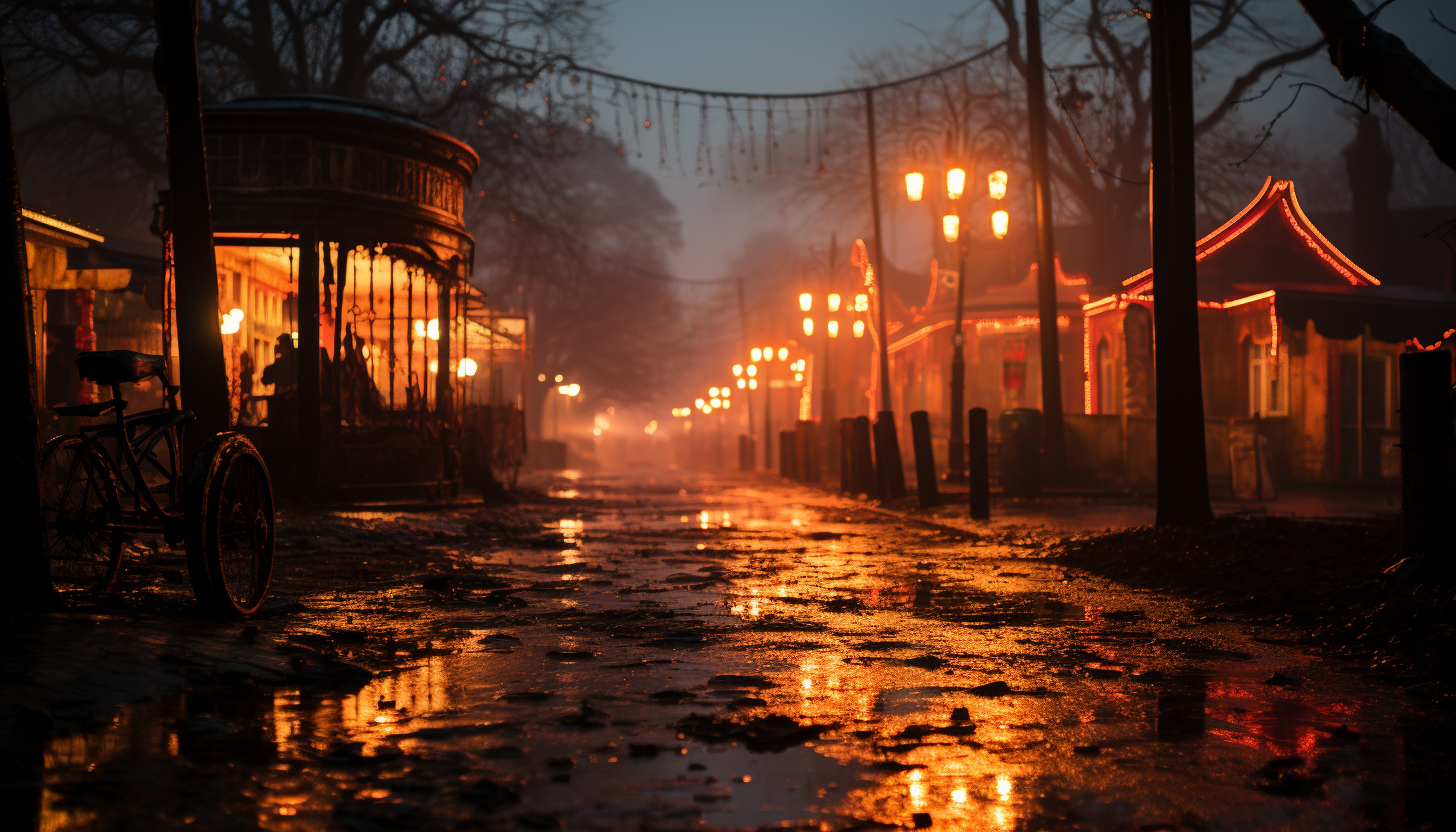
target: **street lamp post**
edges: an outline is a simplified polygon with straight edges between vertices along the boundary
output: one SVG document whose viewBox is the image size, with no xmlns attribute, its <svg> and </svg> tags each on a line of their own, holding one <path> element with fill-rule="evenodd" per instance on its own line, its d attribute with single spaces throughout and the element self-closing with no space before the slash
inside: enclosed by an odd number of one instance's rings
<svg viewBox="0 0 1456 832">
<path fill-rule="evenodd" d="M 943 216 L 941 222 L 944 239 L 955 246 L 957 255 L 955 321 L 952 337 L 953 348 L 950 383 L 950 433 L 948 447 L 947 480 L 964 481 L 966 466 L 964 383 L 965 379 L 964 348 L 964 308 L 967 222 L 969 205 L 978 200 L 965 196 L 967 175 L 963 168 L 953 167 L 946 171 L 946 196 L 953 211 Z M 987 196 L 994 200 L 1004 199 L 1007 190 L 1008 176 L 1004 170 L 995 170 L 987 176 Z M 906 175 L 906 190 L 909 201 L 920 201 L 923 197 L 924 176 L 917 171 Z M 993 234 L 999 240 L 1007 234 L 1008 216 L 1004 210 L 997 210 L 991 217 Z"/>
</svg>

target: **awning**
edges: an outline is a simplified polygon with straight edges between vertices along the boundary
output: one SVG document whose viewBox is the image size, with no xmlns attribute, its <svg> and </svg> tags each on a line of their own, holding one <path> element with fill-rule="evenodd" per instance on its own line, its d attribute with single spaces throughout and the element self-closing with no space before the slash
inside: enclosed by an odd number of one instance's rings
<svg viewBox="0 0 1456 832">
<path fill-rule="evenodd" d="M 1379 286 L 1306 286 L 1276 288 L 1275 300 L 1277 314 L 1290 327 L 1299 329 L 1312 319 L 1317 332 L 1326 338 L 1348 339 L 1360 336 L 1367 325 L 1373 338 L 1388 343 L 1402 343 L 1414 337 L 1425 343 L 1441 340 L 1447 331 L 1456 328 L 1456 294 L 1414 287 L 1383 285 Z"/>
</svg>

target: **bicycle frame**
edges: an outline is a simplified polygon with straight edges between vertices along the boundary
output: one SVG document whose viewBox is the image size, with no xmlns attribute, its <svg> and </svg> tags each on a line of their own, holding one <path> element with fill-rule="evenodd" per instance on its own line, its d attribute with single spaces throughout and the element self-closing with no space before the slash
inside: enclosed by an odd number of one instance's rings
<svg viewBox="0 0 1456 832">
<path fill-rule="evenodd" d="M 182 428 L 196 417 L 190 412 L 179 410 L 176 401 L 177 388 L 163 378 L 165 406 L 127 416 L 125 412 L 127 403 L 121 396 L 120 385 L 111 385 L 113 398 L 96 406 L 116 413 L 111 423 L 82 426 L 78 433 L 83 444 L 106 452 L 102 439 L 112 439 L 115 443 L 116 477 L 122 489 L 131 499 L 131 517 L 107 524 L 114 528 L 147 530 L 166 525 L 180 518 L 182 476 L 179 457 Z M 143 460 L 149 460 L 158 472 L 166 476 L 168 483 L 168 507 L 163 507 L 147 485 L 142 468 Z M 157 457 L 156 446 L 174 431 L 170 458 L 165 463 Z M 146 428 L 138 437 L 132 434 L 138 426 Z"/>
</svg>

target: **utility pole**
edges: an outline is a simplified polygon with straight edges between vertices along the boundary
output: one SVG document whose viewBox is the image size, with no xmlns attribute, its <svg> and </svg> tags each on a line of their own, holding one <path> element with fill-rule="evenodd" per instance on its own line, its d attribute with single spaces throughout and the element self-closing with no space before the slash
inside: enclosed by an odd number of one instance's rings
<svg viewBox="0 0 1456 832">
<path fill-rule="evenodd" d="M 218 283 L 208 191 L 196 47 L 198 19 L 195 0 L 157 0 L 155 11 L 162 92 L 165 99 L 170 200 L 166 217 L 172 233 L 176 281 L 177 331 L 181 385 L 186 405 L 196 416 L 195 426 L 187 432 L 185 457 L 188 461 L 201 444 L 229 427 L 229 397 L 219 320 Z"/>
<path fill-rule="evenodd" d="M 879 495 L 882 499 L 903 497 L 906 493 L 894 413 L 891 404 L 889 364 L 889 337 L 886 325 L 885 310 L 886 279 L 888 272 L 883 256 L 880 206 L 879 202 L 876 141 L 874 117 L 873 88 L 865 91 L 868 140 L 869 169 L 873 228 L 873 259 L 875 300 L 879 338 L 880 409 L 875 425 L 876 463 Z"/>
<path fill-rule="evenodd" d="M 1212 517 L 1208 486 L 1198 322 L 1193 123 L 1193 79 L 1190 5 L 1184 0 L 1154 0 L 1151 21 L 1152 168 L 1149 176 L 1152 261 L 1156 299 L 1154 306 L 1156 408 L 1157 526 L 1206 522 Z"/>
<path fill-rule="evenodd" d="M 736 278 L 741 334 L 741 354 L 746 358 L 750 353 L 748 329 L 748 321 L 743 280 L 741 277 Z M 754 424 L 752 413 L 752 399 L 751 392 L 745 386 L 744 395 L 744 401 L 746 409 L 747 432 L 750 445 L 746 456 L 751 472 L 754 462 L 754 455 L 752 445 L 753 440 Z"/>
<path fill-rule="evenodd" d="M 953 347 L 950 386 L 950 433 L 948 449 L 947 481 L 960 482 L 965 480 L 965 427 L 964 390 L 965 372 L 963 347 L 965 340 L 963 324 L 966 258 L 965 254 L 966 238 L 963 230 L 957 240 L 957 276 L 955 326 L 952 337 Z"/>
<path fill-rule="evenodd" d="M 8 97 L 8 81 L 0 62 L 0 113 L 4 158 L 0 160 L 8 216 L 0 228 L 0 307 L 0 331 L 5 332 L 5 386 L 10 396 L 4 421 L 7 440 L 2 457 L 4 469 L 0 474 L 16 490 L 3 503 L 3 517 L 12 554 L 5 562 L 12 579 L 5 581 L 5 598 L 11 608 L 41 604 L 52 598 L 38 480 L 39 433 L 32 314 L 18 175 Z"/>
<path fill-rule="evenodd" d="M 1027 71 L 1031 170 L 1033 178 L 1037 236 L 1039 334 L 1043 428 L 1043 466 L 1049 482 L 1056 484 L 1063 480 L 1065 471 L 1065 447 L 1061 385 L 1059 340 L 1057 326 L 1057 292 L 1053 227 L 1051 183 L 1046 136 L 1046 108 L 1039 0 L 1026 0 Z"/>
<path fill-rule="evenodd" d="M 833 339 L 829 335 L 829 319 L 834 313 L 829 310 L 828 297 L 835 289 L 835 255 L 837 247 L 837 234 L 831 233 L 828 255 L 828 268 L 825 293 L 824 342 L 824 356 L 823 379 L 821 386 L 821 422 L 820 437 L 824 453 L 822 457 L 826 461 L 837 460 L 838 454 L 831 452 L 837 447 L 835 443 L 839 434 L 836 393 L 833 379 L 831 357 Z"/>
</svg>

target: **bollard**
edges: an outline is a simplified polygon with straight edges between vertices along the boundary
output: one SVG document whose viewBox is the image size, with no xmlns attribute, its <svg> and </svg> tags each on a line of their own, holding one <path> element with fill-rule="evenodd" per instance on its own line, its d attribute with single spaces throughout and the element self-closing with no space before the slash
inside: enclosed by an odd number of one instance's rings
<svg viewBox="0 0 1456 832">
<path fill-rule="evenodd" d="M 839 469 L 840 491 L 847 493 L 854 492 L 854 458 L 853 454 L 854 444 L 854 434 L 853 419 L 847 417 L 839 419 L 838 427 L 839 433 Z"/>
<path fill-rule="evenodd" d="M 796 438 L 796 433 L 793 429 L 780 430 L 780 474 L 783 478 L 794 481 L 800 480 L 801 476 L 798 466 L 798 456 Z"/>
<path fill-rule="evenodd" d="M 881 500 L 902 498 L 906 495 L 903 466 L 899 447 L 894 412 L 889 410 L 880 412 L 874 425 L 874 434 L 877 488 L 876 493 Z"/>
<path fill-rule="evenodd" d="M 797 466 L 800 481 L 809 484 L 817 484 L 820 480 L 820 471 L 817 424 L 811 420 L 801 420 L 796 423 L 796 434 Z"/>
<path fill-rule="evenodd" d="M 1039 496 L 1041 487 L 1042 444 L 1042 423 L 1040 410 L 1028 408 L 1016 408 L 1003 411 L 1000 416 L 1000 435 L 998 477 L 1004 497 L 1033 498 Z"/>
<path fill-rule="evenodd" d="M 1450 555 L 1451 551 L 1450 519 L 1452 515 L 1450 456 L 1453 442 L 1451 367 L 1451 353 L 1443 350 L 1403 353 L 1399 357 L 1400 402 L 1401 526 L 1402 553 L 1405 557 Z M 1449 568 L 1443 562 L 1438 568 Z"/>
<path fill-rule="evenodd" d="M 753 441 L 751 437 L 745 434 L 740 434 L 738 444 L 738 466 L 740 471 L 745 472 L 752 472 L 754 468 Z"/>
<path fill-rule="evenodd" d="M 876 493 L 877 483 L 876 471 L 872 454 L 871 428 L 868 416 L 860 416 L 853 419 L 854 441 L 854 483 L 852 492 L 872 497 Z"/>
<path fill-rule="evenodd" d="M 970 518 L 977 520 L 990 520 L 989 498 L 990 494 L 987 425 L 987 409 L 978 407 L 969 410 L 968 415 L 969 438 L 968 449 Z"/>
<path fill-rule="evenodd" d="M 925 509 L 939 505 L 939 500 L 928 413 L 922 410 L 910 414 L 916 470 L 917 488 L 920 506 Z"/>
</svg>

